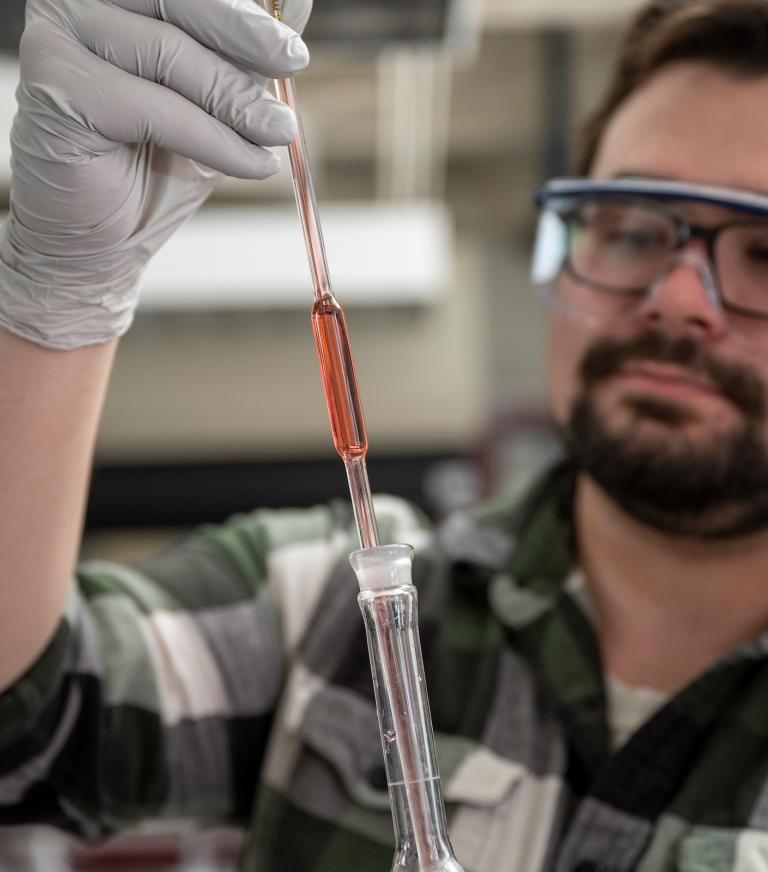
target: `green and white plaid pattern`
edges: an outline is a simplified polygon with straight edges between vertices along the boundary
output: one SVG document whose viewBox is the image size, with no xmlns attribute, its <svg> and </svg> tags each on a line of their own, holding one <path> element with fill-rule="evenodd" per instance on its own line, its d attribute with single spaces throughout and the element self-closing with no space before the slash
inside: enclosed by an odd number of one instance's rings
<svg viewBox="0 0 768 872">
<path fill-rule="evenodd" d="M 392 827 L 356 581 L 346 559 L 355 542 L 347 509 L 334 506 L 295 512 L 258 512 L 197 533 L 172 549 L 132 568 L 97 562 L 81 567 L 65 619 L 48 649 L 26 676 L 0 698 L 0 823 L 46 821 L 92 839 L 147 819 L 183 816 L 251 825 L 242 868 L 248 872 L 384 872 L 393 861 Z M 387 541 L 410 541 L 417 549 L 414 578 L 419 589 L 422 643 L 452 843 L 468 872 L 759 872 L 768 868 L 768 635 L 730 656 L 672 699 L 616 753 L 610 751 L 599 653 L 590 623 L 564 582 L 574 564 L 572 517 L 573 471 L 564 465 L 553 472 L 522 509 L 500 504 L 451 521 L 434 532 L 404 503 L 386 498 L 377 505 Z"/>
</svg>

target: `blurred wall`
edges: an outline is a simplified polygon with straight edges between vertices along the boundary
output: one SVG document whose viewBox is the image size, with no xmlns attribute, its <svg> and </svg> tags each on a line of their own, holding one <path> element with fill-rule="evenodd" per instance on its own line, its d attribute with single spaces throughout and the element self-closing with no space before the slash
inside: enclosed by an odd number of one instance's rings
<svg viewBox="0 0 768 872">
<path fill-rule="evenodd" d="M 163 315 L 142 317 L 122 344 L 110 390 L 99 445 L 100 460 L 167 459 L 172 460 L 281 457 L 331 452 L 330 433 L 310 325 L 311 288 L 307 284 L 307 310 L 184 316 Z M 488 374 L 487 254 L 483 246 L 470 238 L 458 239 L 450 283 L 438 304 L 422 307 L 348 309 L 347 319 L 356 359 L 370 437 L 377 450 L 387 453 L 434 449 L 460 451 L 470 445 L 491 401 Z M 397 252 L 382 251 L 382 257 L 397 257 Z"/>
</svg>

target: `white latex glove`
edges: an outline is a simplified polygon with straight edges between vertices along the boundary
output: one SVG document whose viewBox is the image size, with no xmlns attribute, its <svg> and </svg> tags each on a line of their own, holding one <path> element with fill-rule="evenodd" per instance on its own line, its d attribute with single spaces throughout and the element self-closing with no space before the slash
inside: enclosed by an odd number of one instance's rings
<svg viewBox="0 0 768 872">
<path fill-rule="evenodd" d="M 254 0 L 27 0 L 27 25 L 21 43 L 21 79 L 17 94 L 19 108 L 11 134 L 13 158 L 10 217 L 0 232 L 0 326 L 48 348 L 66 349 L 105 342 L 123 334 L 131 324 L 142 272 L 152 255 L 213 190 L 221 174 L 260 180 L 276 172 L 280 161 L 263 146 L 285 145 L 297 135 L 295 116 L 264 89 L 261 77 L 285 77 L 305 67 L 309 57 L 298 33 L 309 18 L 312 0 L 286 0 L 281 25 Z"/>
</svg>

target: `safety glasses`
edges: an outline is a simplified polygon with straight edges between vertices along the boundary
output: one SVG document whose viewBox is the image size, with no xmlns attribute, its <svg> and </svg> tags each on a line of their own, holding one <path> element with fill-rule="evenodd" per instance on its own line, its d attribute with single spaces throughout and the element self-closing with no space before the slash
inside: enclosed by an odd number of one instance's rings
<svg viewBox="0 0 768 872">
<path fill-rule="evenodd" d="M 697 270 L 710 303 L 723 314 L 734 331 L 751 342 L 768 343 L 768 197 L 736 190 L 643 179 L 606 180 L 560 179 L 549 182 L 536 195 L 540 216 L 532 268 L 533 281 L 553 304 L 598 326 L 634 309 L 650 296 L 673 270 L 684 264 Z"/>
</svg>

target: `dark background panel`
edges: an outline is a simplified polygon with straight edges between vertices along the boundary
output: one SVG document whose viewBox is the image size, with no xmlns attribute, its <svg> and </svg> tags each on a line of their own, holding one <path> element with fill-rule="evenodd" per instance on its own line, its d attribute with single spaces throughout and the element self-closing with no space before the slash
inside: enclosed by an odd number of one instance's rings
<svg viewBox="0 0 768 872">
<path fill-rule="evenodd" d="M 441 38 L 447 28 L 449 0 L 320 0 L 314 7 L 313 15 L 307 30 L 307 39 L 310 43 L 314 40 L 339 42 L 346 39 L 362 42 L 432 40 Z"/>
<path fill-rule="evenodd" d="M 12 50 L 17 47 L 19 38 L 23 29 L 25 0 L 0 0 L 0 50 L 5 51 Z"/>
<path fill-rule="evenodd" d="M 257 507 L 290 508 L 325 503 L 333 499 L 350 499 L 343 464 L 336 456 L 320 458 L 275 460 L 262 462 L 97 466 L 94 473 L 88 506 L 87 527 L 89 531 L 137 527 L 181 527 L 220 522 L 234 514 L 253 511 Z M 428 473 L 438 465 L 462 460 L 447 454 L 415 454 L 406 456 L 378 456 L 369 460 L 368 466 L 371 483 L 375 492 L 396 494 L 409 500 L 429 512 L 434 511 L 424 487 Z"/>
</svg>

